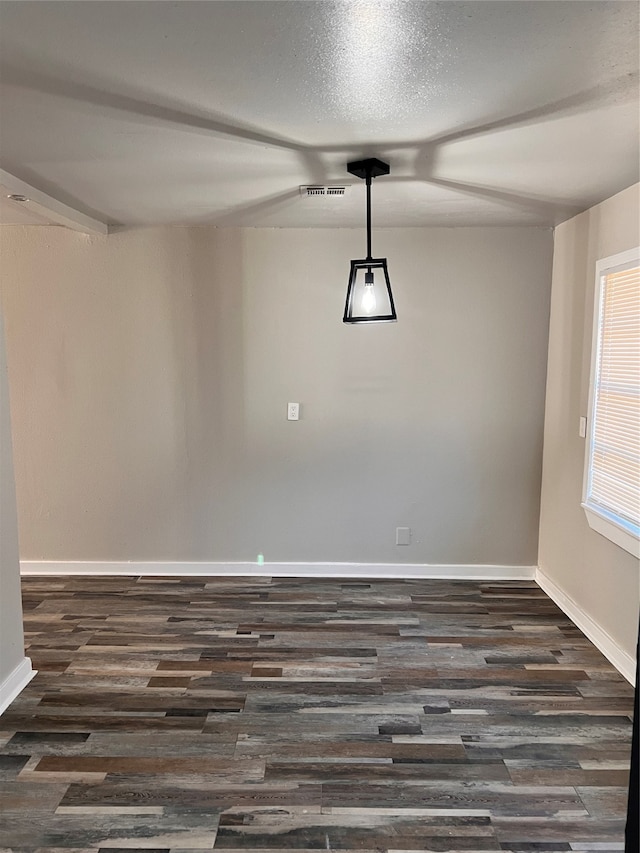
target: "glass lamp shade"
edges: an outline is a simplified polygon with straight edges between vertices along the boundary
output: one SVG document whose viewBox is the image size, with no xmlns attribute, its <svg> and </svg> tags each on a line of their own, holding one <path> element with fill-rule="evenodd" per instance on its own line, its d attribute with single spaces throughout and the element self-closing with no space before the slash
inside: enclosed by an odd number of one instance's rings
<svg viewBox="0 0 640 853">
<path fill-rule="evenodd" d="M 371 322 L 395 322 L 397 318 L 389 278 L 386 259 L 369 259 L 352 260 L 344 313 L 343 322 L 353 324 Z"/>
</svg>

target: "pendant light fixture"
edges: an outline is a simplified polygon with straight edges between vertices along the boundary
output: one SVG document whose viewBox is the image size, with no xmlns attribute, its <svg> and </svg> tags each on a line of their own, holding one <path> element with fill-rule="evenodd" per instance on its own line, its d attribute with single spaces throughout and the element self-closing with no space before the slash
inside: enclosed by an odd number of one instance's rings
<svg viewBox="0 0 640 853">
<path fill-rule="evenodd" d="M 349 173 L 366 181 L 367 243 L 367 255 L 365 259 L 352 260 L 344 314 L 342 322 L 356 324 L 370 322 L 394 322 L 397 318 L 388 274 L 386 258 L 373 258 L 371 252 L 371 190 L 372 178 L 390 173 L 389 165 L 375 158 L 371 158 L 348 163 L 347 168 Z"/>
</svg>

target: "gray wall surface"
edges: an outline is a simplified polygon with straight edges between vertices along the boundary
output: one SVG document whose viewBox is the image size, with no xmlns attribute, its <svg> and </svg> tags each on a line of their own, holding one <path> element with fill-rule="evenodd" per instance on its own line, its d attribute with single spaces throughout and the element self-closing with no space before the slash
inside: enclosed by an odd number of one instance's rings
<svg viewBox="0 0 640 853">
<path fill-rule="evenodd" d="M 590 528 L 581 505 L 586 444 L 578 433 L 579 417 L 587 415 L 591 359 L 596 260 L 639 246 L 640 242 L 640 185 L 635 185 L 559 226 L 555 233 L 543 476 L 540 534 L 540 568 L 563 592 L 631 657 L 635 659 L 640 595 L 640 567 L 635 557 Z"/>
<path fill-rule="evenodd" d="M 341 321 L 350 258 L 361 256 L 365 241 L 361 230 L 163 228 L 126 231 L 105 238 L 88 237 L 58 227 L 1 227 L 2 295 L 6 319 L 22 559 L 32 560 L 253 560 L 262 552 L 267 561 L 335 561 L 454 564 L 536 565 L 552 245 L 552 232 L 537 228 L 381 229 L 374 232 L 376 255 L 387 256 L 399 317 L 397 324 L 349 327 Z M 411 545 L 395 546 L 395 527 L 412 527 Z M 301 420 L 286 421 L 287 401 L 301 402 Z"/>
<path fill-rule="evenodd" d="M 24 645 L 20 583 L 17 523 L 8 391 L 3 319 L 0 311 L 0 685 L 8 678 L 18 665 L 24 661 Z"/>
</svg>

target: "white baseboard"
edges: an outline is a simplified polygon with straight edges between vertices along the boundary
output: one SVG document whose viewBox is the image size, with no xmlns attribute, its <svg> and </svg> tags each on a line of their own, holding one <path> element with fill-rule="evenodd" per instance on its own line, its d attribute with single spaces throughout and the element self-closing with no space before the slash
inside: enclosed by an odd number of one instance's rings
<svg viewBox="0 0 640 853">
<path fill-rule="evenodd" d="M 0 684 L 0 713 L 1 715 L 37 673 L 32 667 L 31 658 L 25 657 Z"/>
<path fill-rule="evenodd" d="M 534 578 L 538 584 L 543 590 L 574 623 L 623 676 L 630 684 L 635 685 L 636 665 L 635 658 L 629 654 L 602 628 L 565 592 L 550 579 L 539 567 Z"/>
<path fill-rule="evenodd" d="M 536 566 L 462 565 L 359 563 L 273 562 L 260 565 L 254 562 L 209 562 L 85 561 L 21 561 L 21 574 L 27 576 L 49 575 L 142 576 L 222 576 L 313 577 L 407 579 L 412 578 L 498 580 L 535 580 Z"/>
</svg>

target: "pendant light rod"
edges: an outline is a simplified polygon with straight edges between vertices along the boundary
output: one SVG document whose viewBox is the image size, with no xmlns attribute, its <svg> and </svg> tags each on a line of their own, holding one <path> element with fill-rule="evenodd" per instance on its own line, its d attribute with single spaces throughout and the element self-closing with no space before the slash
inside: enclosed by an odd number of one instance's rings
<svg viewBox="0 0 640 853">
<path fill-rule="evenodd" d="M 377 158 L 370 158 L 359 161 L 354 161 L 347 164 L 347 172 L 366 181 L 366 196 L 367 214 L 366 218 L 367 236 L 367 259 L 372 258 L 371 245 L 371 190 L 372 178 L 389 174 L 390 170 L 389 164 L 385 163 Z"/>
<path fill-rule="evenodd" d="M 372 181 L 371 172 L 369 168 L 366 178 L 366 219 L 367 241 L 367 259 L 372 259 L 371 248 L 371 187 Z"/>
</svg>

